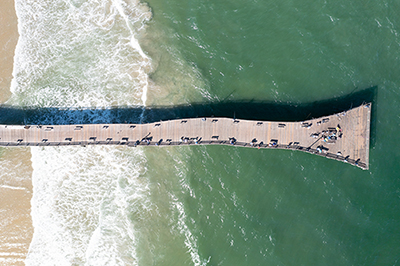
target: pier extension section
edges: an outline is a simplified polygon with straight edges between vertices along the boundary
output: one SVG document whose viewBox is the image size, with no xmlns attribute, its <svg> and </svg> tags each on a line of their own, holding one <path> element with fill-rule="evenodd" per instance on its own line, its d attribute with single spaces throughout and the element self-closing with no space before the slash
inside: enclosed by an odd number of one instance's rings
<svg viewBox="0 0 400 266">
<path fill-rule="evenodd" d="M 215 117 L 181 119 L 144 124 L 93 124 L 71 125 L 0 125 L 0 146 L 54 146 L 77 145 L 117 145 L 140 146 L 201 145 L 225 145 L 240 146 L 264 149 L 283 149 L 298 150 L 353 164 L 363 169 L 368 169 L 369 161 L 369 149 L 371 104 L 369 103 L 341 113 L 315 119 L 297 122 L 281 122 L 257 121 Z"/>
</svg>

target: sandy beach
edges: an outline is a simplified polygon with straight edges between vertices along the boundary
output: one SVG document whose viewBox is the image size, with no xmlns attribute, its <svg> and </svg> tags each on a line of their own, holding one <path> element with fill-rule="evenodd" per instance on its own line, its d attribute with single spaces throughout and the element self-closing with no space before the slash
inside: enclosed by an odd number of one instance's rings
<svg viewBox="0 0 400 266">
<path fill-rule="evenodd" d="M 3 103 L 10 95 L 10 86 L 12 78 L 13 63 L 14 51 L 18 40 L 17 19 L 14 6 L 14 0 L 5 0 L 0 2 L 0 66 L 0 102 Z"/>
<path fill-rule="evenodd" d="M 31 209 L 30 201 L 32 196 L 32 188 L 31 179 L 32 171 L 30 161 L 31 154 L 29 148 L 11 148 L 2 150 L 2 154 L 0 160 L 0 222 L 0 265 L 24 265 L 24 260 L 27 254 L 33 231 L 32 222 L 30 213 Z"/>
<path fill-rule="evenodd" d="M 32 237 L 33 232 L 30 201 L 32 196 L 32 184 L 31 179 L 32 173 L 30 148 L 9 148 L 0 150 L 0 256 L 0 265 L 24 265 L 24 260 L 27 254 Z M 10 96 L 10 86 L 12 78 L 14 51 L 18 40 L 17 21 L 13 0 L 5 0 L 0 2 L 0 103 L 4 103 Z"/>
</svg>

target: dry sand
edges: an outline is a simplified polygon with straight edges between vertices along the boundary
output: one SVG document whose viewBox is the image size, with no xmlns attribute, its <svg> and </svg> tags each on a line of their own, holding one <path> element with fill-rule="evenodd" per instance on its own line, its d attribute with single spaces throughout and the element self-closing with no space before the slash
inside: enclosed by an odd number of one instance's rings
<svg viewBox="0 0 400 266">
<path fill-rule="evenodd" d="M 32 237 L 33 232 L 30 201 L 32 196 L 32 183 L 31 179 L 32 173 L 30 148 L 1 148 L 0 151 L 0 265 L 24 265 L 24 260 L 27 254 Z M 4 103 L 10 96 L 10 86 L 12 78 L 14 51 L 18 40 L 17 21 L 13 0 L 2 0 L 0 3 L 0 103 Z"/>
</svg>

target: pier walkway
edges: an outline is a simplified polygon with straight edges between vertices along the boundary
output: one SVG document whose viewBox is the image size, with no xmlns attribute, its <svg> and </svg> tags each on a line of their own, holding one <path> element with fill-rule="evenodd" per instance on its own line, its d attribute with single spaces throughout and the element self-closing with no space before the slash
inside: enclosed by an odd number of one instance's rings
<svg viewBox="0 0 400 266">
<path fill-rule="evenodd" d="M 202 145 L 230 145 L 257 148 L 298 150 L 353 164 L 363 169 L 368 169 L 369 163 L 369 148 L 371 104 L 369 103 L 338 114 L 299 122 L 280 122 L 258 121 L 214 117 L 183 119 L 144 124 L 94 124 L 72 125 L 0 125 L 0 146 L 54 146 L 77 145 L 118 145 L 137 146 Z"/>
</svg>

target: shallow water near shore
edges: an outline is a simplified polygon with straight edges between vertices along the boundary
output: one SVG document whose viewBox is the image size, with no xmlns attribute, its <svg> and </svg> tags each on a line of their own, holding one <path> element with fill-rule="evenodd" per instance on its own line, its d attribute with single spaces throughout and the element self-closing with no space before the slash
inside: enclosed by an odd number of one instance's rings
<svg viewBox="0 0 400 266">
<path fill-rule="evenodd" d="M 395 148 L 399 140 L 399 64 L 400 27 L 398 4 L 388 1 L 378 3 L 287 1 L 210 2 L 199 0 L 184 3 L 175 0 L 123 1 L 53 1 L 49 3 L 16 0 L 20 37 L 16 50 L 11 98 L 6 103 L 13 106 L 43 108 L 118 107 L 137 108 L 137 115 L 128 122 L 157 120 L 157 112 L 141 112 L 142 107 L 204 104 L 209 112 L 231 112 L 257 102 L 267 102 L 272 106 L 295 106 L 345 96 L 360 102 L 358 91 L 372 89 L 374 142 L 370 148 L 370 170 L 364 171 L 346 164 L 294 151 L 262 150 L 220 146 L 127 148 L 123 147 L 51 147 L 30 149 L 31 158 L 23 161 L 32 168 L 33 194 L 31 203 L 34 232 L 25 264 L 33 265 L 173 265 L 398 265 L 399 255 L 400 185 L 397 160 L 399 153 Z M 112 122 L 119 112 L 81 112 L 66 112 L 58 118 L 57 123 Z M 54 121 L 51 112 L 39 114 L 41 121 Z M 194 116 L 204 114 L 199 106 L 190 111 Z M 174 116 L 185 116 L 185 110 L 174 109 Z M 2 160 L 12 159 L 8 152 L 3 152 Z M 246 101 L 245 106 L 228 103 Z"/>
</svg>

